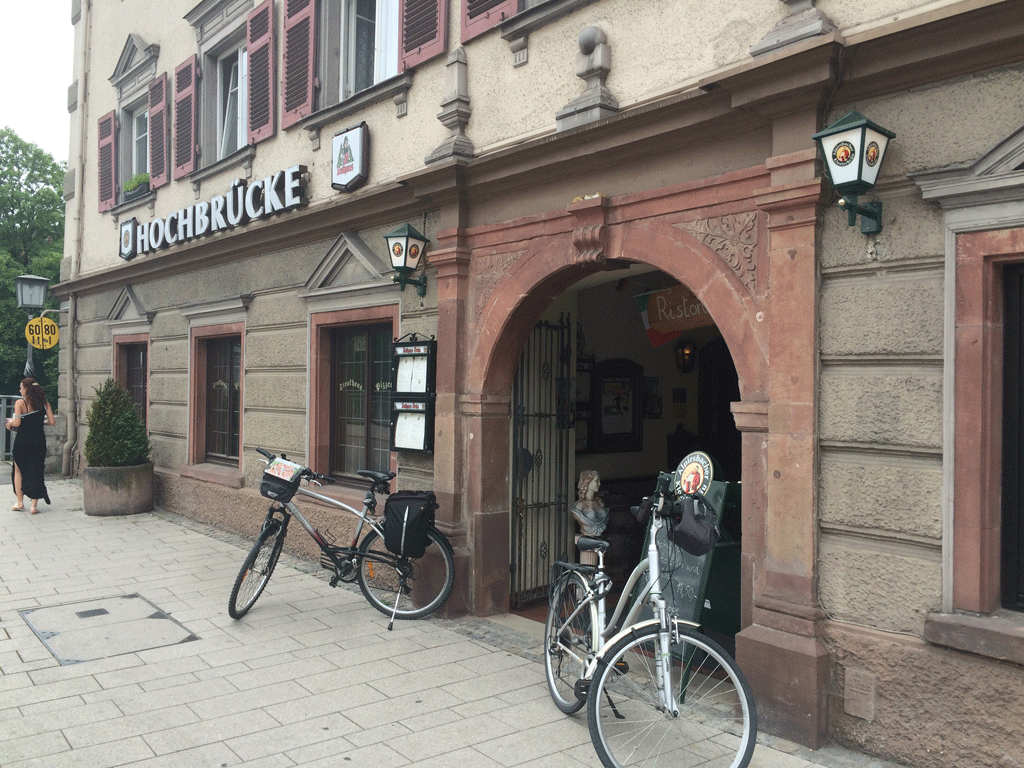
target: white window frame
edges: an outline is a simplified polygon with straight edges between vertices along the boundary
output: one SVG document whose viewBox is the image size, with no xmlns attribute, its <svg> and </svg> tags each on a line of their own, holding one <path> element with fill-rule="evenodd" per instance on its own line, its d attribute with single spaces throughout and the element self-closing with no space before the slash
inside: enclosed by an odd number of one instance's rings
<svg viewBox="0 0 1024 768">
<path fill-rule="evenodd" d="M 359 0 L 341 0 L 341 22 L 339 32 L 339 66 L 341 70 L 339 78 L 339 101 L 343 101 L 376 84 L 398 74 L 399 56 L 399 25 L 400 15 L 399 0 L 375 0 L 374 37 L 374 61 L 371 84 L 357 91 L 356 84 L 359 67 L 355 58 L 357 50 L 356 40 L 357 24 L 356 8 Z"/>
<path fill-rule="evenodd" d="M 137 107 L 128 111 L 129 139 L 130 143 L 129 160 L 130 167 L 129 172 L 126 176 L 126 180 L 143 173 L 149 173 L 149 130 L 148 103 L 144 102 Z M 140 122 L 144 124 L 145 132 L 141 135 L 139 131 Z M 143 143 L 140 150 L 140 139 Z"/>
<path fill-rule="evenodd" d="M 221 160 L 246 146 L 248 142 L 247 130 L 248 110 L 247 85 L 247 50 L 244 42 L 216 58 L 216 144 L 217 150 L 216 159 Z M 232 120 L 231 110 L 233 106 L 235 113 Z"/>
</svg>

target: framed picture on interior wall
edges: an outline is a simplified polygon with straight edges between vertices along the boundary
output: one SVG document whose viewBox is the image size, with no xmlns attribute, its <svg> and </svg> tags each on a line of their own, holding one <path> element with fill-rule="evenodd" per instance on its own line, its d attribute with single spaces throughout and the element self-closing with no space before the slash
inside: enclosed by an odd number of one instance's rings
<svg viewBox="0 0 1024 768">
<path fill-rule="evenodd" d="M 656 377 L 644 377 L 643 384 L 643 415 L 644 419 L 661 419 L 663 410 L 662 397 L 660 387 L 660 379 Z"/>
<path fill-rule="evenodd" d="M 592 413 L 589 452 L 600 453 L 642 451 L 642 408 L 643 368 L 634 362 L 623 359 L 612 359 L 597 362 L 592 376 L 591 403 Z"/>
</svg>

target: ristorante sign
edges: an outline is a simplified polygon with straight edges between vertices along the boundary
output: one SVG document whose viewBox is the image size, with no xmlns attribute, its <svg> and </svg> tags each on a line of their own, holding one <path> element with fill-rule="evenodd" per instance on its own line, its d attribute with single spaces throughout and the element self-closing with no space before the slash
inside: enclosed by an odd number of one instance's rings
<svg viewBox="0 0 1024 768">
<path fill-rule="evenodd" d="M 119 256 L 126 260 L 218 232 L 233 229 L 254 221 L 306 205 L 305 165 L 297 165 L 249 185 L 244 179 L 235 179 L 227 195 L 219 195 L 171 213 L 164 218 L 141 223 L 134 217 L 120 224 Z"/>
</svg>

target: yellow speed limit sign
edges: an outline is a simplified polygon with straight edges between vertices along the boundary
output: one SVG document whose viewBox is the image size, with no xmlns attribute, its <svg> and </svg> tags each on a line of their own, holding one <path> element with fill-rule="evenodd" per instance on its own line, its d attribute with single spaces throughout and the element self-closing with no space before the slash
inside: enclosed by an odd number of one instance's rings
<svg viewBox="0 0 1024 768">
<path fill-rule="evenodd" d="M 30 319 L 25 328 L 25 336 L 31 346 L 38 349 L 47 349 L 51 348 L 57 344 L 59 340 L 59 329 L 57 324 L 52 320 L 42 317 Z"/>
</svg>

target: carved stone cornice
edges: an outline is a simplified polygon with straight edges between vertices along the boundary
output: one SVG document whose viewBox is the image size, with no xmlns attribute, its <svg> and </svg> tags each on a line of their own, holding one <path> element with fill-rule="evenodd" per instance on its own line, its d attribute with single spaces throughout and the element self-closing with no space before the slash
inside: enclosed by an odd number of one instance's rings
<svg viewBox="0 0 1024 768">
<path fill-rule="evenodd" d="M 607 216 L 609 201 L 607 197 L 599 194 L 574 200 L 566 209 L 575 218 L 577 225 L 572 234 L 572 240 L 576 251 L 575 264 L 597 264 L 605 261 L 608 235 Z"/>
<path fill-rule="evenodd" d="M 476 272 L 476 294 L 475 309 L 476 319 L 479 320 L 483 310 L 500 281 L 511 272 L 513 267 L 523 255 L 525 251 L 521 251 L 499 253 L 490 255 L 479 256 L 474 259 Z"/>
<path fill-rule="evenodd" d="M 732 270 L 751 294 L 755 295 L 757 287 L 756 256 L 758 237 L 757 212 L 747 212 L 714 218 L 704 219 L 674 225 L 689 234 L 719 255 Z"/>
</svg>

